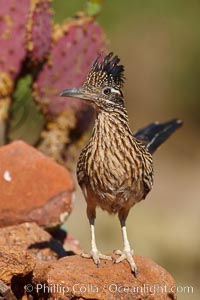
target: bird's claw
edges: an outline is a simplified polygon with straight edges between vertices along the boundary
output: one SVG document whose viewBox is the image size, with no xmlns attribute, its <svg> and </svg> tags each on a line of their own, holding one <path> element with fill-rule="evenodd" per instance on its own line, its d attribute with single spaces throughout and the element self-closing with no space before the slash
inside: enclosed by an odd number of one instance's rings
<svg viewBox="0 0 200 300">
<path fill-rule="evenodd" d="M 112 260 L 112 257 L 105 255 L 101 253 L 97 250 L 98 251 L 94 250 L 96 251 L 91 250 L 90 253 L 82 253 L 81 256 L 85 258 L 92 258 L 94 262 L 98 267 L 100 263 L 100 259 L 108 260 Z"/>
<path fill-rule="evenodd" d="M 122 250 L 124 251 L 118 250 L 113 250 L 114 254 L 120 255 L 119 257 L 114 259 L 114 263 L 118 263 L 124 260 L 127 260 L 129 264 L 134 275 L 137 276 L 137 268 L 133 258 L 133 250 Z"/>
</svg>

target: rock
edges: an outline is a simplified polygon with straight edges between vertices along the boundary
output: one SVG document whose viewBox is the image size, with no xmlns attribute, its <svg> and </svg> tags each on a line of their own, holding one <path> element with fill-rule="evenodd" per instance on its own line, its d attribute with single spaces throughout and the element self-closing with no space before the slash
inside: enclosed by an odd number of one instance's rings
<svg viewBox="0 0 200 300">
<path fill-rule="evenodd" d="M 0 299 L 3 300 L 1 299 L 6 300 L 17 300 L 9 286 L 7 286 L 4 282 L 0 280 Z"/>
<path fill-rule="evenodd" d="M 135 299 L 140 300 L 144 299 L 149 300 L 173 300 L 177 299 L 175 290 L 176 284 L 174 280 L 168 272 L 151 260 L 147 258 L 135 255 L 135 260 L 138 267 L 138 275 L 136 279 L 131 272 L 127 262 L 122 262 L 118 264 L 108 261 L 102 261 L 100 266 L 97 268 L 91 259 L 84 259 L 79 256 L 74 255 L 60 259 L 50 265 L 46 266 L 45 272 L 41 265 L 36 267 L 33 274 L 33 281 L 41 299 L 45 295 L 45 291 L 50 290 L 51 294 L 47 299 L 60 299 L 64 300 L 75 299 L 111 299 Z"/>
<path fill-rule="evenodd" d="M 32 275 L 36 265 L 41 267 L 45 274 L 48 265 L 59 258 L 67 255 L 68 254 L 63 248 L 61 243 L 52 238 L 50 234 L 36 224 L 34 223 L 25 223 L 20 225 L 4 227 L 0 229 L 0 298 L 1 300 L 1 295 L 7 300 L 21 299 L 24 294 L 24 286 L 31 283 L 32 279 Z M 30 297 L 26 298 L 30 300 Z"/>
<path fill-rule="evenodd" d="M 74 190 L 74 185 L 70 173 L 64 168 L 32 147 L 21 141 L 17 141 L 8 145 L 0 147 L 0 225 L 1 227 L 26 222 L 34 221 L 41 225 L 50 226 L 59 224 L 65 220 L 72 208 L 72 194 Z"/>
<path fill-rule="evenodd" d="M 36 262 L 36 261 L 33 256 L 29 254 L 25 251 L 22 251 L 21 247 L 16 246 L 12 248 L 8 246 L 0 246 L 0 280 L 6 283 L 10 284 L 13 277 L 21 276 L 24 277 L 32 272 L 35 266 Z"/>
<path fill-rule="evenodd" d="M 29 255 L 31 255 L 38 261 L 44 261 L 42 262 L 50 261 L 54 261 L 62 257 L 67 255 L 67 253 L 64 249 L 61 243 L 52 238 L 52 236 L 47 232 L 34 223 L 25 223 L 15 226 L 10 226 L 0 229 L 0 247 L 8 247 L 11 249 L 15 249 L 16 247 L 22 251 L 20 252 L 25 252 Z"/>
<path fill-rule="evenodd" d="M 58 299 L 62 300 L 81 299 L 113 299 L 126 300 L 131 299 L 136 300 L 177 300 L 175 290 L 176 284 L 174 280 L 168 272 L 151 260 L 137 255 L 134 256 L 138 269 L 138 273 L 137 278 L 131 273 L 129 264 L 125 261 L 115 265 L 112 261 L 102 261 L 98 268 L 91 259 L 85 259 L 78 255 L 67 256 L 67 254 L 60 243 L 53 239 L 51 235 L 42 229 L 37 224 L 31 223 L 26 223 L 20 225 L 1 228 L 0 243 L 0 295 L 8 291 L 9 294 L 17 299 L 45 299 L 53 300 Z M 71 236 L 68 240 L 74 240 Z M 15 298 L 3 298 L 7 300 Z"/>
<path fill-rule="evenodd" d="M 15 300 L 19 299 L 21 300 L 24 294 L 24 287 L 27 283 L 31 282 L 32 276 L 33 271 L 37 262 L 37 259 L 19 246 L 14 246 L 11 248 L 8 246 L 0 246 L 0 299 L 5 300 Z"/>
</svg>

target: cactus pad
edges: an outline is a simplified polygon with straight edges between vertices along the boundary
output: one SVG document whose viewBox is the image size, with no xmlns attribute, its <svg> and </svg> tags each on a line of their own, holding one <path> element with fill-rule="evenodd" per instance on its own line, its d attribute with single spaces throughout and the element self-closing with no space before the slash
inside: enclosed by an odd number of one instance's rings
<svg viewBox="0 0 200 300">
<path fill-rule="evenodd" d="M 56 115 L 66 109 L 71 109 L 74 111 L 80 111 L 84 106 L 83 102 L 76 99 L 75 100 L 59 98 L 58 96 L 60 91 L 67 88 L 81 85 L 98 53 L 105 48 L 105 38 L 101 27 L 91 19 L 82 17 L 76 20 L 68 21 L 62 26 L 57 25 L 54 34 L 54 45 L 48 62 L 40 73 L 37 81 L 35 85 L 35 97 L 39 103 L 45 106 L 45 111 L 47 110 L 49 114 Z"/>
<path fill-rule="evenodd" d="M 52 23 L 52 11 L 50 7 L 51 0 L 31 0 L 31 5 L 27 25 L 27 49 L 30 57 L 32 61 L 42 61 L 46 57 L 50 50 L 51 45 Z"/>
<path fill-rule="evenodd" d="M 0 9 L 0 40 L 1 44 L 0 51 L 0 68 L 1 72 L 5 72 L 14 79 L 20 71 L 21 63 L 24 59 L 26 54 L 25 46 L 26 28 L 27 17 L 29 9 L 29 0 L 21 0 L 19 5 L 17 1 L 9 0 L 1 0 Z"/>
</svg>

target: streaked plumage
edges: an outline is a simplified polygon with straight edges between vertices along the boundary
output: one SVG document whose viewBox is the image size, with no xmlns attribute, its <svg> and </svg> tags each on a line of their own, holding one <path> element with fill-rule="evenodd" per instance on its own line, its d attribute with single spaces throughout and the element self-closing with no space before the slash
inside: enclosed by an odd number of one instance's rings
<svg viewBox="0 0 200 300">
<path fill-rule="evenodd" d="M 87 214 L 91 225 L 92 241 L 92 249 L 90 254 L 84 254 L 84 257 L 92 257 L 95 263 L 99 264 L 101 259 L 110 259 L 110 257 L 103 255 L 98 251 L 95 240 L 94 223 L 96 216 L 96 207 L 100 207 L 110 213 L 117 213 L 121 224 L 124 243 L 124 250 L 115 252 L 121 256 L 114 261 L 118 263 L 124 259 L 127 259 L 131 267 L 132 271 L 136 274 L 137 269 L 132 256 L 133 252 L 130 247 L 127 236 L 125 223 L 130 209 L 133 205 L 145 198 L 148 193 L 151 189 L 153 182 L 153 166 L 151 153 L 152 153 L 181 125 L 181 121 L 174 120 L 162 124 L 154 123 L 140 130 L 133 135 L 130 128 L 122 90 L 124 81 L 124 67 L 119 64 L 120 59 L 116 56 L 113 57 L 113 53 L 109 53 L 106 57 L 98 57 L 94 63 L 82 87 L 65 90 L 61 93 L 61 96 L 71 96 L 87 100 L 95 107 L 97 114 L 92 135 L 88 143 L 82 151 L 80 155 L 77 167 L 77 173 L 78 181 L 84 194 L 87 204 Z"/>
<path fill-rule="evenodd" d="M 88 144 L 81 153 L 78 164 L 77 169 L 78 182 L 83 189 L 92 194 L 92 197 L 95 198 L 96 204 L 110 213 L 120 213 L 125 210 L 126 212 L 137 202 L 144 198 L 151 188 L 153 181 L 153 176 L 152 157 L 146 150 L 144 145 L 134 138 L 128 124 L 127 114 L 125 109 L 121 109 L 111 113 L 103 112 L 99 113 L 96 120 L 92 136 Z"/>
</svg>

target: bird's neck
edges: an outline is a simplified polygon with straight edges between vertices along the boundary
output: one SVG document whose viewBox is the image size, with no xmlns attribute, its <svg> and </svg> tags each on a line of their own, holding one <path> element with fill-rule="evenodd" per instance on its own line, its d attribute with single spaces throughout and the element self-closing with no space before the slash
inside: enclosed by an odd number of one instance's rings
<svg viewBox="0 0 200 300">
<path fill-rule="evenodd" d="M 107 136 L 115 135 L 116 132 L 121 132 L 122 136 L 124 134 L 128 134 L 132 135 L 129 125 L 129 122 L 127 112 L 125 108 L 121 108 L 117 109 L 117 108 L 113 111 L 100 111 L 97 113 L 97 117 L 95 121 L 94 129 L 93 133 L 93 137 L 96 136 L 103 135 L 109 137 Z"/>
</svg>

